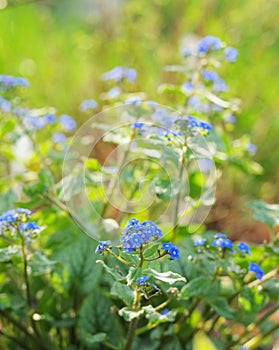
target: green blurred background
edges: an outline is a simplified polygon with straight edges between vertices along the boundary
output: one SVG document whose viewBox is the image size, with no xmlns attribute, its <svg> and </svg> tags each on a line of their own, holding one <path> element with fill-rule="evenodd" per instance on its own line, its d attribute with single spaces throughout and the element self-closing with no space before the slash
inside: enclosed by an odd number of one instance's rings
<svg viewBox="0 0 279 350">
<path fill-rule="evenodd" d="M 243 189 L 241 179 L 236 177 L 234 181 L 238 191 L 273 202 L 278 202 L 279 186 L 279 178 L 277 174 L 277 164 L 279 157 L 279 100 L 278 96 L 279 74 L 279 0 L 257 0 L 253 1 L 233 0 L 155 0 L 151 1 L 145 0 L 85 0 L 81 1 L 67 0 L 32 2 L 0 0 L 0 74 L 22 75 L 28 78 L 31 84 L 26 96 L 29 100 L 30 107 L 55 106 L 58 113 L 67 113 L 78 119 L 78 106 L 83 99 L 96 98 L 103 90 L 103 84 L 99 78 L 102 73 L 117 65 L 131 66 L 138 70 L 139 76 L 135 91 L 145 91 L 150 98 L 166 104 L 162 97 L 157 95 L 157 86 L 164 81 L 163 64 L 180 63 L 180 50 L 182 38 L 192 33 L 200 37 L 207 35 L 217 36 L 239 50 L 239 60 L 233 65 L 226 65 L 222 72 L 233 94 L 242 100 L 242 107 L 234 133 L 236 138 L 244 134 L 250 134 L 253 142 L 259 147 L 255 158 L 264 168 L 263 174 L 250 176 Z"/>
</svg>

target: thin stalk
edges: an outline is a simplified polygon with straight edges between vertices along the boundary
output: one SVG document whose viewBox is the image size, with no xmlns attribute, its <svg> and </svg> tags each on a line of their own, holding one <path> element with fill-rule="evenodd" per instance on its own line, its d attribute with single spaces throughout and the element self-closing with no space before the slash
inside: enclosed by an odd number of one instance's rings
<svg viewBox="0 0 279 350">
<path fill-rule="evenodd" d="M 25 240 L 19 229 L 17 227 L 17 232 L 21 240 L 21 251 L 23 262 L 23 274 L 24 282 L 26 290 L 26 297 L 27 303 L 31 311 L 30 320 L 31 326 L 37 338 L 36 339 L 37 345 L 41 347 L 41 349 L 46 349 L 41 340 L 41 337 L 37 324 L 33 318 L 34 312 L 35 314 L 34 304 L 32 298 L 30 286 L 30 283 L 28 275 L 28 269 L 27 254 L 25 250 Z"/>
<path fill-rule="evenodd" d="M 121 262 L 126 265 L 131 265 L 131 264 L 119 256 L 114 253 L 113 252 L 111 249 L 107 248 L 105 248 L 105 252 L 106 251 L 111 255 Z"/>
<path fill-rule="evenodd" d="M 277 304 L 276 306 L 264 314 L 261 318 L 257 319 L 257 321 L 249 325 L 246 330 L 250 333 L 248 335 L 247 333 L 238 338 L 234 340 L 233 345 L 236 346 L 246 342 L 250 340 L 249 335 L 252 332 L 266 320 L 273 314 L 279 310 L 279 306 Z"/>
<path fill-rule="evenodd" d="M 138 321 L 138 318 L 135 318 L 131 320 L 128 331 L 127 340 L 124 350 L 131 350 L 134 339 L 136 335 L 136 329 Z M 138 290 L 136 290 L 133 304 L 133 308 L 134 310 L 138 310 L 140 306 L 140 291 Z"/>
<path fill-rule="evenodd" d="M 168 251 L 165 251 L 165 252 L 161 254 L 159 251 L 159 255 L 156 257 L 148 259 L 145 258 L 144 261 L 154 261 L 159 259 L 164 256 L 168 254 Z"/>
<path fill-rule="evenodd" d="M 178 227 L 177 222 L 178 217 L 179 213 L 179 204 L 181 196 L 181 191 L 179 191 L 176 198 L 174 211 L 173 224 L 173 228 L 171 240 L 172 243 L 175 243 L 176 235 Z M 186 147 L 186 139 L 185 142 L 182 148 L 182 158 L 179 171 L 179 175 L 178 177 L 180 181 L 181 181 L 183 174 L 186 159 L 185 155 Z"/>
<path fill-rule="evenodd" d="M 272 328 L 265 332 L 259 334 L 255 336 L 253 336 L 249 339 L 243 344 L 240 345 L 243 345 L 245 347 L 250 347 L 248 348 L 253 349 L 262 344 L 262 341 L 267 337 L 271 335 L 276 331 L 279 329 L 279 324 L 275 324 Z"/>
<path fill-rule="evenodd" d="M 102 344 L 108 348 L 114 350 L 120 350 L 118 347 L 112 344 L 105 341 L 103 341 Z"/>
<path fill-rule="evenodd" d="M 144 261 L 143 250 L 143 246 L 141 245 L 139 249 L 140 262 L 139 265 L 140 269 L 143 265 Z"/>
</svg>

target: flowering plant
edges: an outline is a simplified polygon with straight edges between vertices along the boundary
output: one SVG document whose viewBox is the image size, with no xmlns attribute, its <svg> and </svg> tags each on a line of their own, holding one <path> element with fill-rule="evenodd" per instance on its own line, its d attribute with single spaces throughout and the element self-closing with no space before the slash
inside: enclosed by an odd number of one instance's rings
<svg viewBox="0 0 279 350">
<path fill-rule="evenodd" d="M 182 64 L 164 67 L 174 78 L 158 87 L 158 95 L 167 106 L 148 100 L 143 92 L 130 93 L 138 73 L 132 68 L 117 66 L 100 77 L 109 88 L 100 95 L 98 102 L 89 98 L 80 103 L 80 119 L 89 117 L 73 136 L 78 124 L 74 118 L 66 114 L 58 116 L 55 108 L 29 109 L 21 96 L 28 83 L 24 78 L 0 75 L 1 136 L 4 140 L 5 167 L 2 172 L 9 175 L 9 181 L 1 181 L 0 253 L 1 269 L 0 307 L 2 347 L 21 349 L 139 349 L 191 349 L 196 350 L 255 349 L 260 344 L 270 344 L 272 335 L 278 333 L 278 324 L 273 318 L 278 310 L 278 240 L 274 228 L 279 223 L 278 206 L 257 201 L 250 204 L 256 219 L 270 226 L 270 242 L 251 247 L 245 242 L 233 242 L 227 234 L 206 229 L 206 218 L 215 198 L 214 192 L 216 181 L 225 169 L 232 166 L 259 174 L 261 167 L 250 158 L 257 150 L 246 135 L 234 141 L 232 133 L 240 101 L 229 96 L 228 86 L 216 71 L 223 61 L 236 62 L 237 50 L 227 46 L 218 38 L 207 36 L 196 43 L 195 47 L 182 49 Z M 100 112 L 92 120 L 89 116 L 92 111 Z M 25 150 L 23 157 L 20 151 L 23 146 Z M 59 173 L 63 165 L 63 177 Z"/>
</svg>

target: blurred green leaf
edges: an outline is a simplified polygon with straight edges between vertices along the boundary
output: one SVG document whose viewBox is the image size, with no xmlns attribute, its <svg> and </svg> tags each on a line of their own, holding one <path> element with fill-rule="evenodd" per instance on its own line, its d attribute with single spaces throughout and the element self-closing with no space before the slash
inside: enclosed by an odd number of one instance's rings
<svg viewBox="0 0 279 350">
<path fill-rule="evenodd" d="M 277 225 L 279 225 L 279 205 L 277 204 L 268 204 L 262 201 L 254 201 L 249 203 L 249 207 L 253 209 L 253 218 L 258 221 L 265 223 L 271 227 L 272 228 Z"/>
</svg>

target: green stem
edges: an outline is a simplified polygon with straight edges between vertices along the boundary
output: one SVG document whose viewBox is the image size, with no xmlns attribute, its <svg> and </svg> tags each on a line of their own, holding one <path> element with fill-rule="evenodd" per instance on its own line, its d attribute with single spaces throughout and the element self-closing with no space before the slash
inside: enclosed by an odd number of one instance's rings
<svg viewBox="0 0 279 350">
<path fill-rule="evenodd" d="M 181 196 L 181 192 L 180 189 L 176 197 L 174 212 L 173 223 L 173 229 L 172 234 L 171 241 L 173 244 L 175 243 L 178 226 L 177 221 L 179 213 L 179 204 Z M 180 182 L 182 179 L 186 159 L 185 155 L 186 149 L 186 138 L 183 146 L 182 149 L 182 158 L 179 170 L 179 173 L 178 178 Z"/>
<path fill-rule="evenodd" d="M 138 321 L 138 318 L 135 318 L 131 320 L 128 331 L 127 340 L 124 350 L 131 350 L 134 339 L 136 335 L 136 329 Z M 136 290 L 133 304 L 133 308 L 134 310 L 138 310 L 140 306 L 140 290 Z"/>
<path fill-rule="evenodd" d="M 143 246 L 141 245 L 139 249 L 140 262 L 139 265 L 140 269 L 143 265 L 144 261 L 143 250 Z"/>
<path fill-rule="evenodd" d="M 116 350 L 120 350 L 118 347 L 112 344 L 105 341 L 103 341 L 102 344 L 108 348 L 111 349 Z"/>
<path fill-rule="evenodd" d="M 241 345 L 241 343 L 244 343 L 250 340 L 249 335 L 252 332 L 266 320 L 273 314 L 279 310 L 279 305 L 277 305 L 267 312 L 260 318 L 255 322 L 249 325 L 246 330 L 246 334 L 243 335 L 234 340 L 233 344 L 234 346 Z"/>
<path fill-rule="evenodd" d="M 30 319 L 31 326 L 37 338 L 36 340 L 38 347 L 39 345 L 41 349 L 46 349 L 44 345 L 41 340 L 41 336 L 36 322 L 33 317 L 33 316 L 35 312 L 33 299 L 31 293 L 30 284 L 28 274 L 28 268 L 27 255 L 25 249 L 25 239 L 18 228 L 17 227 L 17 232 L 21 240 L 21 251 L 23 262 L 23 275 L 26 291 L 26 300 L 31 312 Z"/>
<path fill-rule="evenodd" d="M 131 264 L 119 256 L 114 253 L 111 249 L 107 248 L 105 248 L 105 252 L 106 251 L 111 255 L 121 262 L 126 265 L 131 265 Z"/>
<path fill-rule="evenodd" d="M 159 255 L 156 257 L 148 259 L 145 258 L 144 260 L 147 261 L 154 261 L 159 259 L 168 254 L 169 254 L 168 251 L 165 251 L 162 255 L 159 251 Z"/>
<path fill-rule="evenodd" d="M 257 336 L 252 336 L 252 337 L 245 341 L 246 342 L 240 345 L 243 345 L 245 347 L 249 347 L 249 349 L 254 349 L 258 346 L 262 344 L 263 340 L 267 337 L 271 335 L 276 331 L 279 329 L 279 324 L 275 324 L 272 328 L 265 332 L 255 335 Z"/>
</svg>

